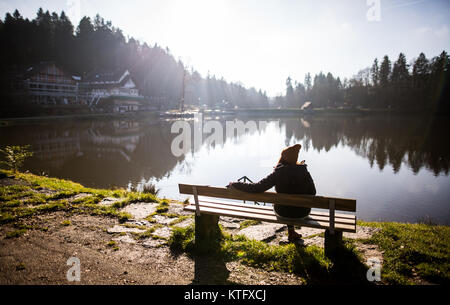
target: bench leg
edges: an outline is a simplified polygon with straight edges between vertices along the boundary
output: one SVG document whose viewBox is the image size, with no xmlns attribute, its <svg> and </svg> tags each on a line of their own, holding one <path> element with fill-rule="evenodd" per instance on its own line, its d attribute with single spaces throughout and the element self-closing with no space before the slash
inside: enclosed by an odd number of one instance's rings
<svg viewBox="0 0 450 305">
<path fill-rule="evenodd" d="M 335 257 L 338 251 L 342 246 L 342 231 L 334 231 L 334 233 L 332 233 L 327 229 L 325 232 L 325 255 L 330 258 L 331 258 Z"/>
<path fill-rule="evenodd" d="M 222 235 L 219 225 L 218 226 L 219 217 L 218 215 L 202 214 L 199 216 L 195 215 L 195 240 L 196 248 L 201 251 L 205 251 L 212 250 L 218 246 L 220 239 Z"/>
</svg>

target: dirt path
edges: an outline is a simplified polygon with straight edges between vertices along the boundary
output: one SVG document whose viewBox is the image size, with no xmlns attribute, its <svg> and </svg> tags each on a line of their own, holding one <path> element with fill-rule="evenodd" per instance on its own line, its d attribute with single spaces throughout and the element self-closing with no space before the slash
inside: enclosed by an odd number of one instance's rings
<svg viewBox="0 0 450 305">
<path fill-rule="evenodd" d="M 301 284 L 301 279 L 293 275 L 276 272 L 270 272 L 245 266 L 235 262 L 225 263 L 206 258 L 194 261 L 185 255 L 173 256 L 167 245 L 152 246 L 144 240 L 136 241 L 127 235 L 107 232 L 108 229 L 120 224 L 111 218 L 86 215 L 68 215 L 62 211 L 38 216 L 27 221 L 26 225 L 31 226 L 36 229 L 29 229 L 24 235 L 14 238 L 6 238 L 7 233 L 16 229 L 6 224 L 0 227 L 0 284 L 192 284 L 224 284 L 228 283 L 245 284 Z M 66 264 L 70 256 L 79 258 L 81 265 L 81 282 L 68 282 L 66 275 L 71 266 Z M 70 218 L 71 225 L 62 225 L 63 221 Z M 116 240 L 116 244 L 113 248 L 107 244 L 112 240 Z M 37 228 L 49 228 L 44 231 Z"/>
</svg>

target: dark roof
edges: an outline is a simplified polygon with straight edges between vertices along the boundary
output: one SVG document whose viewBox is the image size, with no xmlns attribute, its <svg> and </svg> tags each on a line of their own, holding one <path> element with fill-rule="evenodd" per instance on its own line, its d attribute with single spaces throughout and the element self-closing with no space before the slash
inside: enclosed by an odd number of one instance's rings
<svg viewBox="0 0 450 305">
<path fill-rule="evenodd" d="M 88 88 L 108 88 L 116 86 L 122 86 L 130 79 L 136 84 L 135 80 L 131 76 L 128 70 L 126 70 L 119 72 L 110 72 L 98 73 L 92 72 L 88 74 L 83 78 L 82 85 Z"/>
<path fill-rule="evenodd" d="M 83 80 L 84 82 L 97 83 L 112 83 L 110 82 L 118 83 L 122 79 L 121 78 L 125 73 L 129 74 L 128 70 L 119 70 L 121 71 L 107 72 L 102 72 L 94 71 L 89 73 L 84 76 Z M 126 77 L 128 80 L 129 75 Z"/>
<path fill-rule="evenodd" d="M 44 62 L 40 62 L 28 67 L 20 76 L 21 78 L 26 80 L 32 76 L 36 73 L 38 73 L 41 69 L 45 68 L 50 65 L 54 65 L 62 71 L 68 77 L 70 77 L 74 79 L 78 76 L 74 76 L 69 73 L 63 68 L 59 65 L 54 62 L 48 62 L 42 61 Z"/>
</svg>

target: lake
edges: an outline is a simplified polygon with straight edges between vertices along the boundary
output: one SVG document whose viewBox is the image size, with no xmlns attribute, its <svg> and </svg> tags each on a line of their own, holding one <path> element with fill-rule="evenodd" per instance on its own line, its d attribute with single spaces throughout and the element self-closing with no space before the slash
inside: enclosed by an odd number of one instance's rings
<svg viewBox="0 0 450 305">
<path fill-rule="evenodd" d="M 203 118 L 170 120 L 154 119 L 98 119 L 33 121 L 0 127 L 0 146 L 30 144 L 34 155 L 25 164 L 24 168 L 34 173 L 69 179 L 90 187 L 118 187 L 141 186 L 146 183 L 154 183 L 160 189 L 159 196 L 177 199 L 185 199 L 178 192 L 177 183 L 205 184 L 223 186 L 245 175 L 254 181 L 262 179 L 272 171 L 284 147 L 298 143 L 302 145 L 299 156 L 299 162 L 304 159 L 314 180 L 318 195 L 357 199 L 357 218 L 369 221 L 389 221 L 414 222 L 427 219 L 442 224 L 450 224 L 450 181 L 449 176 L 450 146 L 447 135 L 450 123 L 444 118 L 426 118 L 395 116 L 334 116 L 312 117 L 306 116 L 302 118 L 243 117 Z M 248 128 L 239 132 L 232 128 L 240 125 Z"/>
</svg>

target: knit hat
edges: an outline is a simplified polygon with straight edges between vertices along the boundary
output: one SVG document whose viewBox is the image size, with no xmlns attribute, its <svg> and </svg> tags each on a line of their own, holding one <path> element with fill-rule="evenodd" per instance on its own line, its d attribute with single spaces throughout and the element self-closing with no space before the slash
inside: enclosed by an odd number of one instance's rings
<svg viewBox="0 0 450 305">
<path fill-rule="evenodd" d="M 296 164 L 297 162 L 299 151 L 301 149 L 301 145 L 300 144 L 296 144 L 288 147 L 282 150 L 281 156 L 278 162 L 279 163 L 292 164 Z"/>
</svg>

